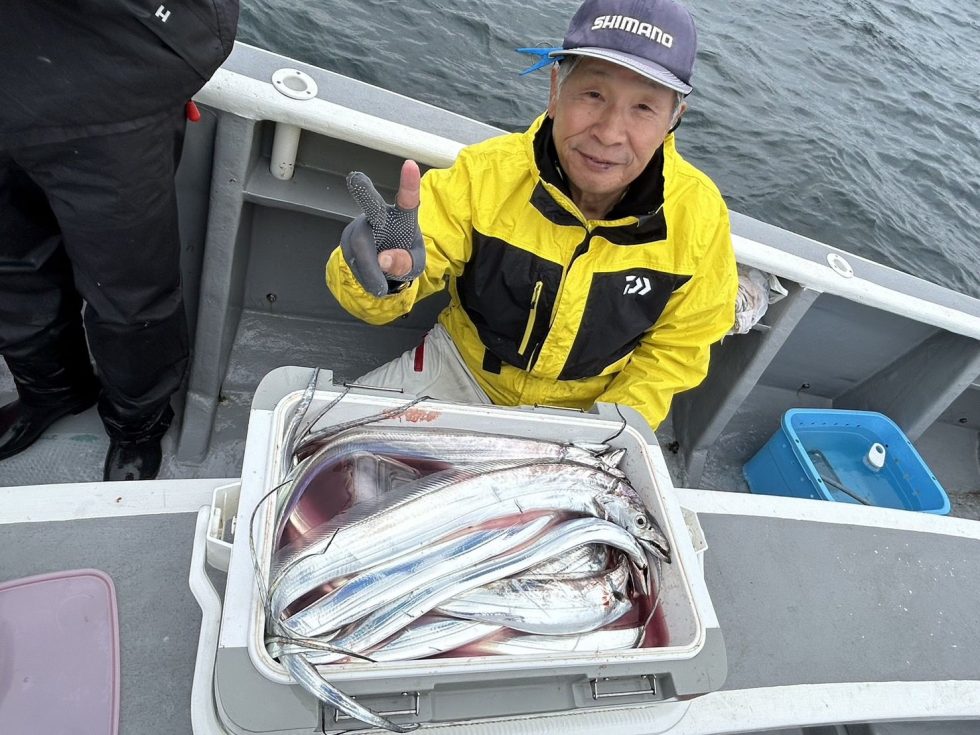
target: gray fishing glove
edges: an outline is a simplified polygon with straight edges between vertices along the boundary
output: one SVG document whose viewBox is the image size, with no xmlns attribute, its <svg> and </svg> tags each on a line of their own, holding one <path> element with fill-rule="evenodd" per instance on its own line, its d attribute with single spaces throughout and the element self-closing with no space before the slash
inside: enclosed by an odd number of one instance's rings
<svg viewBox="0 0 980 735">
<path fill-rule="evenodd" d="M 364 213 L 347 225 L 342 233 L 340 243 L 344 257 L 354 275 L 367 292 L 379 297 L 396 292 L 420 275 L 425 267 L 425 251 L 424 242 L 418 225 L 417 208 L 403 209 L 396 204 L 390 206 L 377 191 L 369 178 L 361 172 L 351 172 L 347 178 L 348 191 Z M 389 249 L 404 249 L 411 255 L 412 266 L 408 273 L 399 276 L 384 273 L 378 262 L 378 254 Z"/>
</svg>

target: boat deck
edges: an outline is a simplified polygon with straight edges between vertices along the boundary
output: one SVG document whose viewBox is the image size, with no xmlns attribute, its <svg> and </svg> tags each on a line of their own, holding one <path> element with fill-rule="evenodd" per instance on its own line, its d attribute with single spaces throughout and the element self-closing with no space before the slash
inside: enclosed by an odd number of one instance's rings
<svg viewBox="0 0 980 735">
<path fill-rule="evenodd" d="M 192 732 L 189 706 L 201 612 L 187 584 L 196 514 L 183 512 L 171 514 L 93 518 L 61 522 L 4 524 L 0 537 L 3 579 L 15 579 L 57 571 L 93 568 L 109 574 L 116 589 L 119 622 L 121 694 L 120 731 L 123 735 L 188 735 Z M 69 489 L 63 502 L 72 503 Z"/>
<path fill-rule="evenodd" d="M 680 504 L 697 512 L 709 547 L 704 558 L 705 578 L 726 644 L 729 672 L 721 691 L 693 700 L 678 732 L 712 732 L 708 725 L 727 711 L 747 731 L 819 716 L 830 696 L 836 697 L 833 722 L 875 721 L 891 711 L 895 720 L 930 711 L 933 716 L 980 717 L 980 630 L 972 622 L 980 605 L 980 587 L 972 583 L 980 574 L 980 527 L 975 523 L 934 517 L 921 524 L 917 514 L 778 498 L 677 490 Z M 0 550 L 5 578 L 16 578 L 64 569 L 98 568 L 112 576 L 118 595 L 122 669 L 121 734 L 178 735 L 191 732 L 189 708 L 201 613 L 188 587 L 197 509 L 224 480 L 101 484 L 96 494 L 90 485 L 11 488 L 6 512 L 0 513 Z M 561 732 L 645 733 L 669 711 L 664 705 L 634 706 L 614 711 L 619 724 L 609 731 L 609 709 L 572 716 L 546 715 L 509 721 L 498 729 L 462 724 L 437 726 L 443 735 L 475 735 L 482 732 L 537 733 L 549 720 Z M 776 694 L 767 709 L 759 695 L 771 686 L 796 699 L 795 707 L 780 712 Z M 974 732 L 949 722 L 943 730 L 847 729 L 847 733 Z M 757 702 L 755 712 L 739 709 L 739 702 Z M 211 577 L 220 589 L 224 576 L 211 569 Z M 19 514 L 37 521 L 11 523 Z M 906 692 L 909 701 L 894 698 L 897 690 Z M 780 732 L 807 733 L 797 728 Z"/>
</svg>

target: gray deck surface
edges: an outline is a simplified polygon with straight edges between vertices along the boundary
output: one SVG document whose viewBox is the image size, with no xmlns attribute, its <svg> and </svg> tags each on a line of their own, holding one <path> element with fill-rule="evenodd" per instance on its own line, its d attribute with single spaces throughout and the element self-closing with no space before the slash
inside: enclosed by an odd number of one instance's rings
<svg viewBox="0 0 980 735">
<path fill-rule="evenodd" d="M 980 541 L 923 533 L 771 518 L 700 514 L 708 547 L 705 558 L 705 577 L 727 646 L 729 673 L 723 689 L 742 689 L 788 684 L 869 681 L 975 680 L 980 687 L 980 629 L 975 622 L 980 603 Z"/>
<path fill-rule="evenodd" d="M 187 580 L 196 518 L 195 513 L 62 522 L 4 525 L 0 534 L 0 582 L 57 571 L 90 568 L 102 570 L 112 578 L 116 590 L 120 633 L 121 663 L 120 735 L 189 735 L 191 731 L 189 703 L 201 618 L 200 610 L 189 589 Z M 0 725 L 3 735 L 42 735 L 38 733 L 9 733 Z"/>
</svg>

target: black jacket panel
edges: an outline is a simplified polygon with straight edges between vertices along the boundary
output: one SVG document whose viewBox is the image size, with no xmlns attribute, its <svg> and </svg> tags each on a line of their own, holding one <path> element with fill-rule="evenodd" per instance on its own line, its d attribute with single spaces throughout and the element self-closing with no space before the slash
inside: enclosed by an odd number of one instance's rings
<svg viewBox="0 0 980 735">
<path fill-rule="evenodd" d="M 53 142 L 125 130 L 182 105 L 198 91 L 230 53 L 237 27 L 239 0 L 18 0 L 0 3 L 0 149 Z"/>
</svg>

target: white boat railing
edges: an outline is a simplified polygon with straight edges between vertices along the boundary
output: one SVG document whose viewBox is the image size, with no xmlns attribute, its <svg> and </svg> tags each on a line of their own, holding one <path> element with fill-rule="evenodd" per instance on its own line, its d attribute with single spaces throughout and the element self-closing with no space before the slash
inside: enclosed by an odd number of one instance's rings
<svg viewBox="0 0 980 735">
<path fill-rule="evenodd" d="M 298 100 L 278 92 L 270 80 L 261 80 L 222 68 L 195 97 L 204 104 L 252 120 L 264 120 L 296 126 L 305 130 L 400 157 L 411 158 L 429 166 L 444 167 L 451 164 L 465 144 L 393 121 L 354 110 L 318 97 Z M 735 235 L 732 240 L 738 262 L 795 281 L 808 290 L 834 295 L 975 339 L 980 339 L 980 317 L 906 293 L 901 293 L 875 282 L 855 276 L 844 276 L 828 263 L 818 263 L 772 245 Z M 872 262 L 849 253 L 818 243 L 828 249 L 828 255 L 836 254 L 851 262 Z"/>
<path fill-rule="evenodd" d="M 737 260 L 740 264 L 756 268 L 796 282 L 807 289 L 836 296 L 974 339 L 980 339 L 980 318 L 950 307 L 894 290 L 874 281 L 857 277 L 843 277 L 827 263 L 821 264 L 785 251 L 780 248 L 733 234 L 732 238 Z M 823 247 L 851 262 L 868 261 L 850 253 L 820 243 Z"/>
<path fill-rule="evenodd" d="M 207 105 L 253 120 L 266 120 L 294 125 L 306 130 L 397 156 L 414 159 L 429 166 L 446 167 L 454 161 L 463 144 L 411 127 L 364 113 L 318 98 L 300 100 L 292 99 L 278 92 L 271 83 L 253 78 L 224 69 L 219 69 L 208 83 L 196 96 L 197 100 Z"/>
</svg>

